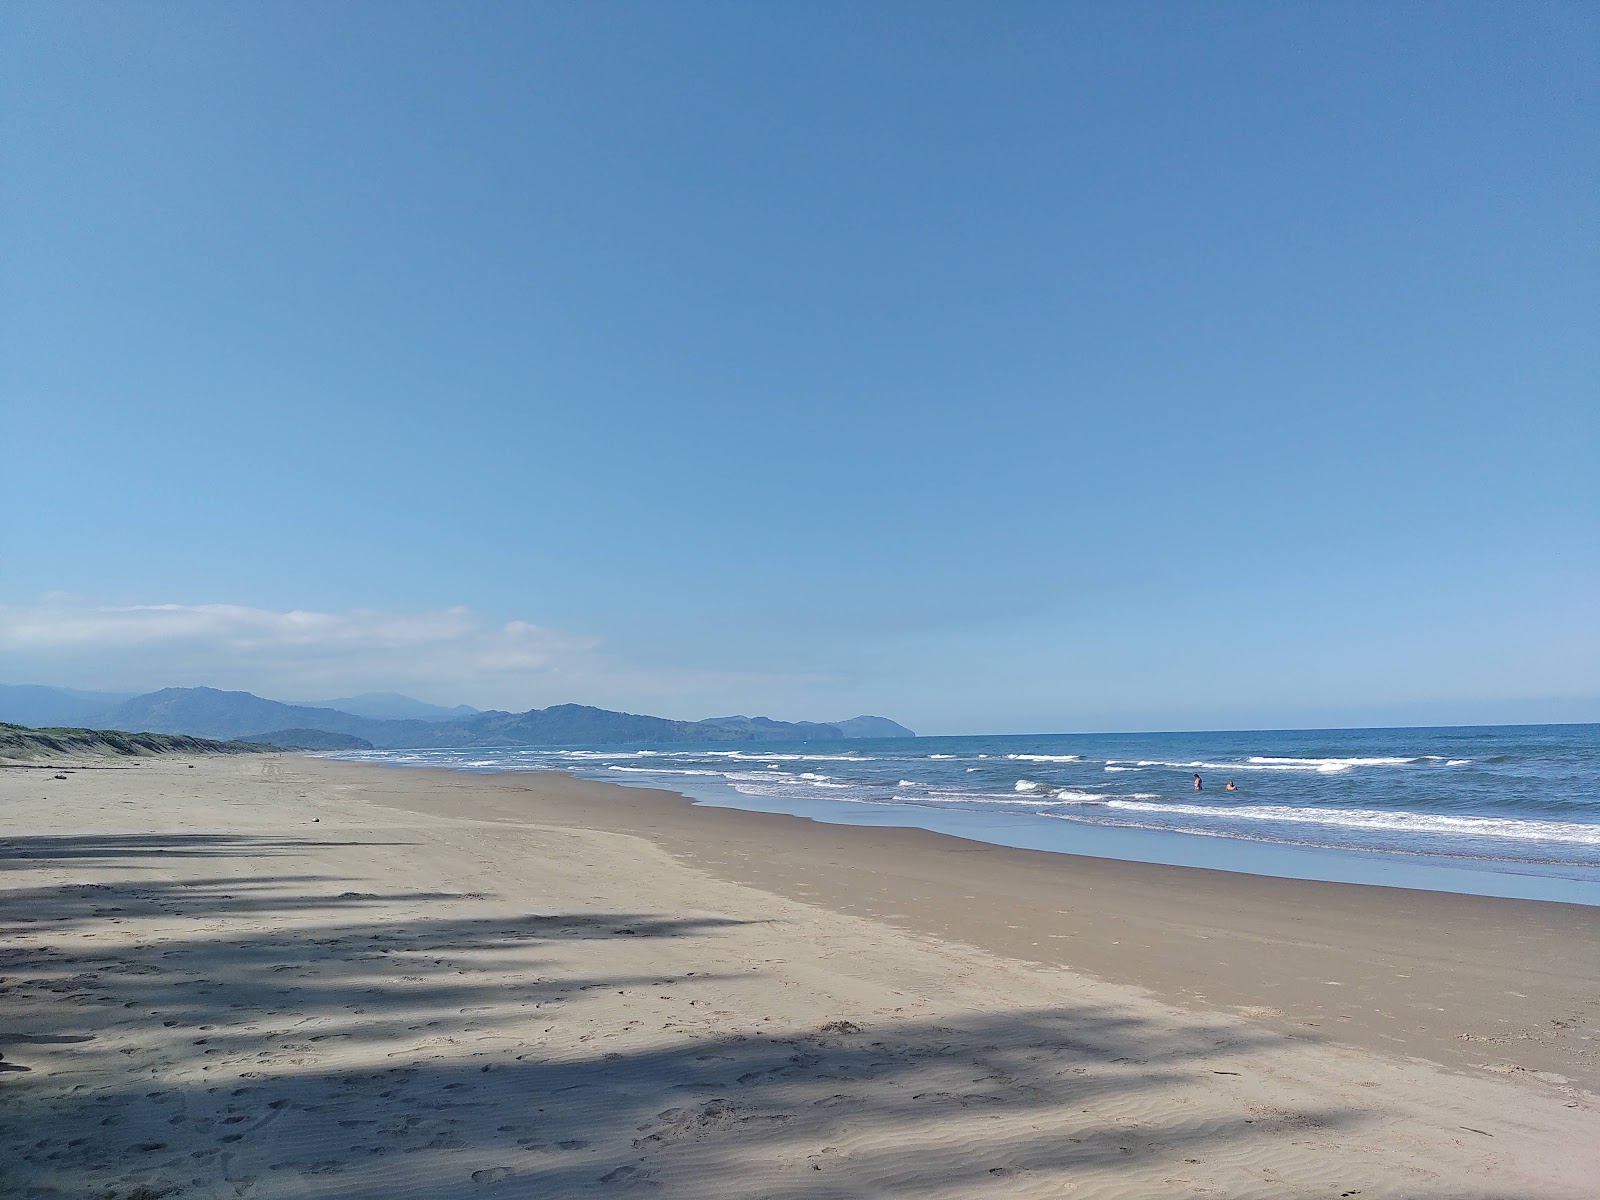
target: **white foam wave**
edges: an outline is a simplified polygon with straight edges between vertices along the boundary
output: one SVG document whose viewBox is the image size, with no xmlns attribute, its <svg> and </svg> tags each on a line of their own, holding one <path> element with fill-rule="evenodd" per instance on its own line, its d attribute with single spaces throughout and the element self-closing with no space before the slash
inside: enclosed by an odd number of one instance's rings
<svg viewBox="0 0 1600 1200">
<path fill-rule="evenodd" d="M 717 772 L 724 778 L 731 781 L 759 781 L 770 784 L 781 781 L 793 781 L 796 777 L 786 772 L 758 771 L 747 771 L 733 771 Z"/>
<path fill-rule="evenodd" d="M 1024 780 L 1017 780 L 1014 785 L 1014 791 L 1018 793 L 1025 793 L 1043 791 L 1045 790 L 1045 785 L 1033 781 L 1022 779 Z"/>
<path fill-rule="evenodd" d="M 606 770 L 617 772 L 657 775 L 698 776 L 708 776 L 715 777 L 724 774 L 718 771 L 663 767 L 637 767 L 614 765 L 609 765 Z"/>
<path fill-rule="evenodd" d="M 791 754 L 768 753 L 764 754 L 749 753 L 742 751 L 707 751 L 703 752 L 686 752 L 673 756 L 715 758 L 724 758 L 737 761 L 770 762 L 774 761 L 785 762 L 817 761 L 850 762 L 869 762 L 877 760 L 870 757 L 855 755 Z"/>
<path fill-rule="evenodd" d="M 1081 762 L 1083 758 L 1079 755 L 1058 755 L 1013 753 L 1005 756 L 1009 760 L 1049 763 Z"/>
<path fill-rule="evenodd" d="M 956 758 L 956 755 L 948 754 L 931 754 L 926 757 L 930 760 L 947 760 Z"/>
<path fill-rule="evenodd" d="M 1269 805 L 1250 805 L 1224 808 L 1183 803 L 1152 803 L 1130 799 L 1109 800 L 1108 807 L 1134 812 L 1178 814 L 1216 819 L 1237 819 L 1325 825 L 1378 831 L 1421 832 L 1479 838 L 1600 846 L 1600 826 L 1578 823 L 1362 809 L 1315 808 Z"/>
<path fill-rule="evenodd" d="M 991 806 L 996 805 L 1006 808 L 1014 808 L 1019 806 L 1040 807 L 1058 803 L 1055 799 L 1048 797 L 1022 797 L 1010 795 L 995 796 L 978 793 L 944 792 L 926 792 L 913 795 L 893 795 L 892 800 L 896 802 L 919 805 L 938 803 Z"/>
<path fill-rule="evenodd" d="M 549 753 L 561 758 L 575 759 L 580 761 L 595 760 L 630 759 L 656 757 L 672 757 L 661 752 L 645 750 L 628 751 L 557 750 L 548 752 L 538 751 L 523 751 L 519 753 Z"/>
<path fill-rule="evenodd" d="M 1251 756 L 1241 766 L 1248 768 L 1311 771 L 1322 773 L 1341 773 L 1357 767 L 1378 766 L 1407 766 L 1433 761 L 1443 761 L 1433 756 L 1395 757 L 1390 756 L 1368 757 L 1334 757 L 1318 758 Z"/>
<path fill-rule="evenodd" d="M 1241 761 L 1221 762 L 1216 761 L 1128 760 L 1108 760 L 1105 769 L 1109 771 L 1125 771 L 1158 768 L 1219 772 L 1267 771 L 1339 774 L 1361 767 L 1404 766 L 1446 762 L 1438 756 L 1385 757 L 1289 757 L 1251 756 Z M 1465 765 L 1465 759 L 1447 765 Z"/>
</svg>

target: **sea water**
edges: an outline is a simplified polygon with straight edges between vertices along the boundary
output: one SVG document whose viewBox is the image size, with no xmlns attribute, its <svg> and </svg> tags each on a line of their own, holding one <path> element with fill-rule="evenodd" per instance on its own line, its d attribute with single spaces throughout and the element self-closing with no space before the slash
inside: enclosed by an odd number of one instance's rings
<svg viewBox="0 0 1600 1200">
<path fill-rule="evenodd" d="M 340 753 L 331 758 L 483 771 L 566 770 L 588 778 L 676 790 L 703 804 L 790 813 L 832 823 L 921 827 L 999 845 L 1272 875 L 1600 904 L 1600 725 L 1554 725 L 1404 729 L 930 737 L 797 743 L 429 749 Z"/>
</svg>

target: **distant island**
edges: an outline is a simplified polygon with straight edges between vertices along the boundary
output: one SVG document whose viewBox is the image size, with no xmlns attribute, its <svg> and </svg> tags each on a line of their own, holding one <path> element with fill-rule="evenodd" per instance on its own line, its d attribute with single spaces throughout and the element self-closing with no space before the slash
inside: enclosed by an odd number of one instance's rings
<svg viewBox="0 0 1600 1200">
<path fill-rule="evenodd" d="M 314 750 L 459 747 L 839 741 L 848 738 L 914 738 L 913 731 L 885 717 L 864 715 L 833 722 L 787 722 L 759 716 L 725 716 L 690 722 L 567 703 L 518 713 L 441 708 L 398 695 L 382 694 L 348 698 L 363 714 L 330 707 L 283 703 L 244 692 L 207 688 L 167 688 L 141 695 L 84 692 L 33 685 L 0 685 L 0 720 L 27 726 L 75 724 L 120 731 L 182 735 Z M 428 716 L 367 715 L 427 712 Z"/>
</svg>

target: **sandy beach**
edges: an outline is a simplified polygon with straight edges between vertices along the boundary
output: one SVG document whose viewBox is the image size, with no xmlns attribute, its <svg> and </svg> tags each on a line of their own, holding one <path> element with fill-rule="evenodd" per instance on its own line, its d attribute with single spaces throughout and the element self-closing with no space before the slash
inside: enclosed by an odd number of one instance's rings
<svg viewBox="0 0 1600 1200">
<path fill-rule="evenodd" d="M 693 807 L 679 796 L 545 775 L 480 775 L 258 757 L 77 761 L 68 772 L 0 769 L 0 1053 L 0 1194 L 28 1197 L 543 1197 L 644 1194 L 691 1197 L 1594 1197 L 1600 1188 L 1600 941 L 1594 908 L 1303 882 L 1001 849 L 914 830 L 841 828 L 767 814 Z"/>
</svg>

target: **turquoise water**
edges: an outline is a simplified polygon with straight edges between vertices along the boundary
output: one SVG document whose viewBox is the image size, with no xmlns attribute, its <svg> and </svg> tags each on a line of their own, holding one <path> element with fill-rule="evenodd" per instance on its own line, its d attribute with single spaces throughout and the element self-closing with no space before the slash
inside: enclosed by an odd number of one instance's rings
<svg viewBox="0 0 1600 1200">
<path fill-rule="evenodd" d="M 791 813 L 833 823 L 916 826 L 1003 845 L 1286 876 L 1600 903 L 1600 725 L 1150 734 L 941 737 L 792 744 L 404 750 L 339 754 L 338 758 L 485 771 L 564 769 L 587 777 L 676 790 L 707 804 Z"/>
</svg>

